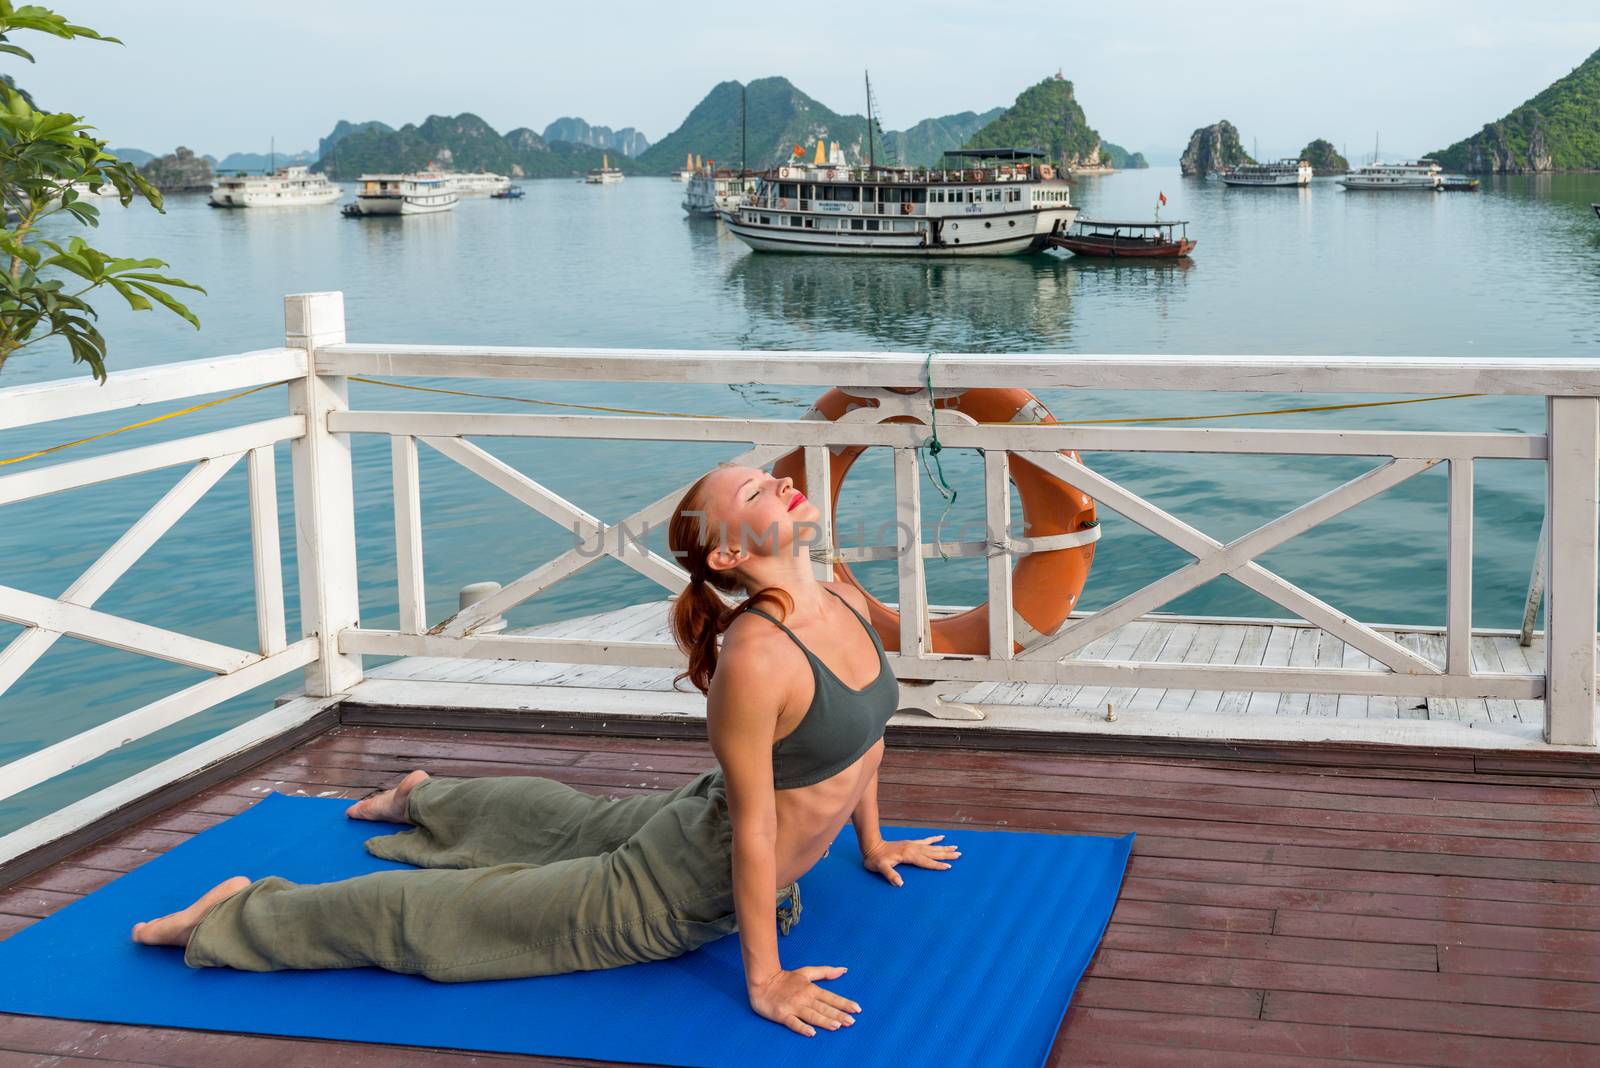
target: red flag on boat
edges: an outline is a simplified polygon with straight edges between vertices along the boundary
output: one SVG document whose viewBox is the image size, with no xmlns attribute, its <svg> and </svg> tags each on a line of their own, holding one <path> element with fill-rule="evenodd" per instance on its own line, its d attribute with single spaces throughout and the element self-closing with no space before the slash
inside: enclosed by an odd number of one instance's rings
<svg viewBox="0 0 1600 1068">
<path fill-rule="evenodd" d="M 1158 193 L 1159 201 L 1160 205 L 1164 205 L 1168 202 L 1163 192 Z"/>
<path fill-rule="evenodd" d="M 799 144 L 794 144 L 792 155 L 795 157 L 802 157 L 805 153 L 804 147 Z"/>
</svg>

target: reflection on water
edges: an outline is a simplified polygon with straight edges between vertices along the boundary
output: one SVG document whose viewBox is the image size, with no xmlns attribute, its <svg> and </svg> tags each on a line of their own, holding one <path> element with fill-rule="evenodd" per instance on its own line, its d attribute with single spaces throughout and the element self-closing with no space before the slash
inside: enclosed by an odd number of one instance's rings
<svg viewBox="0 0 1600 1068">
<path fill-rule="evenodd" d="M 765 255 L 744 255 L 726 271 L 724 286 L 730 299 L 739 300 L 750 316 L 788 325 L 802 331 L 825 329 L 864 336 L 876 347 L 921 350 L 997 351 L 1013 347 L 1019 333 L 1063 348 L 1070 342 L 1074 269 L 1054 256 L 1004 257 L 987 260 L 957 259 L 941 262 L 926 259 Z"/>
</svg>

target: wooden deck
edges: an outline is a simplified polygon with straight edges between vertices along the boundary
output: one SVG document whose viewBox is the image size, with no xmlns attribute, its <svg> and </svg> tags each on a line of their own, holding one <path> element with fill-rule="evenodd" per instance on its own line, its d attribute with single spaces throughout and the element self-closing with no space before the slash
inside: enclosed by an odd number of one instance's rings
<svg viewBox="0 0 1600 1068">
<path fill-rule="evenodd" d="M 1323 741 L 1379 738 L 1401 744 L 1436 744 L 1493 747 L 1543 746 L 1545 710 L 1543 700 L 1404 698 L 1351 694 L 1279 693 L 989 682 L 951 685 L 950 698 L 979 705 L 988 716 L 976 726 L 1004 731 L 1086 732 L 1173 737 Z M 697 694 L 673 691 L 674 669 L 415 656 L 368 669 L 351 694 L 356 703 L 387 707 L 588 713 L 616 716 L 703 717 L 704 700 Z M 1370 669 L 1377 665 L 1365 654 L 1319 628 L 1301 622 L 1152 615 L 1129 623 L 1087 646 L 1076 659 L 1083 661 L 1130 660 L 1171 664 Z M 666 600 L 643 603 L 512 632 L 547 637 L 670 644 Z M 1511 631 L 1478 631 L 1471 643 L 1475 671 L 1538 672 L 1546 657 L 1542 633 L 1525 649 Z M 1442 631 L 1419 628 L 1378 628 L 1380 632 L 1443 667 L 1445 642 Z M 894 721 L 907 726 L 937 726 L 926 714 L 904 712 Z M 1105 723 L 1108 704 L 1116 711 L 1115 724 Z M 951 725 L 971 730 L 971 721 Z"/>
<path fill-rule="evenodd" d="M 1586 756 L 1245 746 L 1236 757 L 1189 758 L 1152 745 L 1090 755 L 1068 740 L 1052 752 L 909 745 L 910 729 L 892 724 L 880 787 L 885 822 L 1138 836 L 1118 907 L 1049 1058 L 1057 1066 L 1293 1068 L 1347 1064 L 1581 1066 L 1600 1062 L 1600 760 Z M 274 792 L 359 797 L 416 766 L 451 775 L 540 774 L 592 791 L 617 794 L 673 788 L 713 761 L 704 741 L 532 731 L 463 731 L 346 722 L 230 780 L 170 807 L 0 893 L 0 938 L 14 933 Z M 580 1062 L 0 1016 L 0 1065 L 341 1066 Z"/>
</svg>

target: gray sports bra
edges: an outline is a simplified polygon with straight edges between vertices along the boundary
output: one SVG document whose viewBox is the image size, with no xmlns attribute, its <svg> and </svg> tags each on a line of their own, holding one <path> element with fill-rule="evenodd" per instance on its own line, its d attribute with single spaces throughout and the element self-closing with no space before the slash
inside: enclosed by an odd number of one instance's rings
<svg viewBox="0 0 1600 1068">
<path fill-rule="evenodd" d="M 898 683 L 890 669 L 878 635 L 868 623 L 844 598 L 828 589 L 850 609 L 871 637 L 879 658 L 879 675 L 860 691 L 847 686 L 785 626 L 760 608 L 749 608 L 777 625 L 798 645 L 812 665 L 815 686 L 813 699 L 799 726 L 773 746 L 774 788 L 791 789 L 819 783 L 854 763 L 883 736 L 886 723 L 898 708 Z"/>
</svg>

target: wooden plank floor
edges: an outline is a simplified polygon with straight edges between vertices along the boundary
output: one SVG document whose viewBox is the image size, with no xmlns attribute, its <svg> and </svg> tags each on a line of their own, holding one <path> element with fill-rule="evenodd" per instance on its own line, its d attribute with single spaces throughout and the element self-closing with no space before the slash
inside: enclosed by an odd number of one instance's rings
<svg viewBox="0 0 1600 1068">
<path fill-rule="evenodd" d="M 1532 739 L 1541 738 L 1545 711 L 1542 700 L 1402 699 L 1384 696 L 1175 690 L 1066 684 L 980 683 L 951 698 L 992 707 L 1048 710 L 1050 717 L 1100 720 L 1111 703 L 1125 725 L 1154 715 L 1236 723 L 1241 717 L 1449 722 Z M 1208 622 L 1182 617 L 1151 616 L 1129 623 L 1087 646 L 1077 657 L 1084 660 L 1138 660 L 1171 663 L 1281 667 L 1299 665 L 1370 670 L 1378 664 L 1329 633 L 1305 624 L 1220 619 Z M 410 656 L 366 671 L 369 679 L 602 689 L 670 693 L 676 669 Z M 538 636 L 671 643 L 666 600 L 638 604 L 514 631 Z M 1509 632 L 1476 633 L 1472 643 L 1474 669 L 1481 672 L 1538 673 L 1546 656 L 1542 632 L 1527 649 Z M 1443 668 L 1444 646 L 1441 631 L 1378 629 L 1382 633 Z"/>
<path fill-rule="evenodd" d="M 1553 773 L 1514 773 L 1533 761 L 1493 762 L 1445 753 L 1320 763 L 1315 750 L 1281 750 L 1269 761 L 907 748 L 891 744 L 879 778 L 885 822 L 1113 835 L 1135 830 L 1138 837 L 1117 910 L 1052 1050 L 1052 1066 L 1307 1068 L 1335 1065 L 1594 1066 L 1600 1056 L 1600 759 L 1569 758 Z M 446 775 L 539 774 L 612 795 L 673 788 L 713 763 L 706 743 L 581 735 L 363 727 L 346 724 L 0 892 L 0 938 L 15 932 L 274 792 L 359 797 L 417 766 Z M 0 1015 L 0 1064 L 230 1066 L 539 1063 L 579 1062 L 100 1024 Z M 908 1051 L 907 1063 L 938 1063 Z M 981 1003 L 960 1011 L 1005 1011 Z"/>
</svg>

